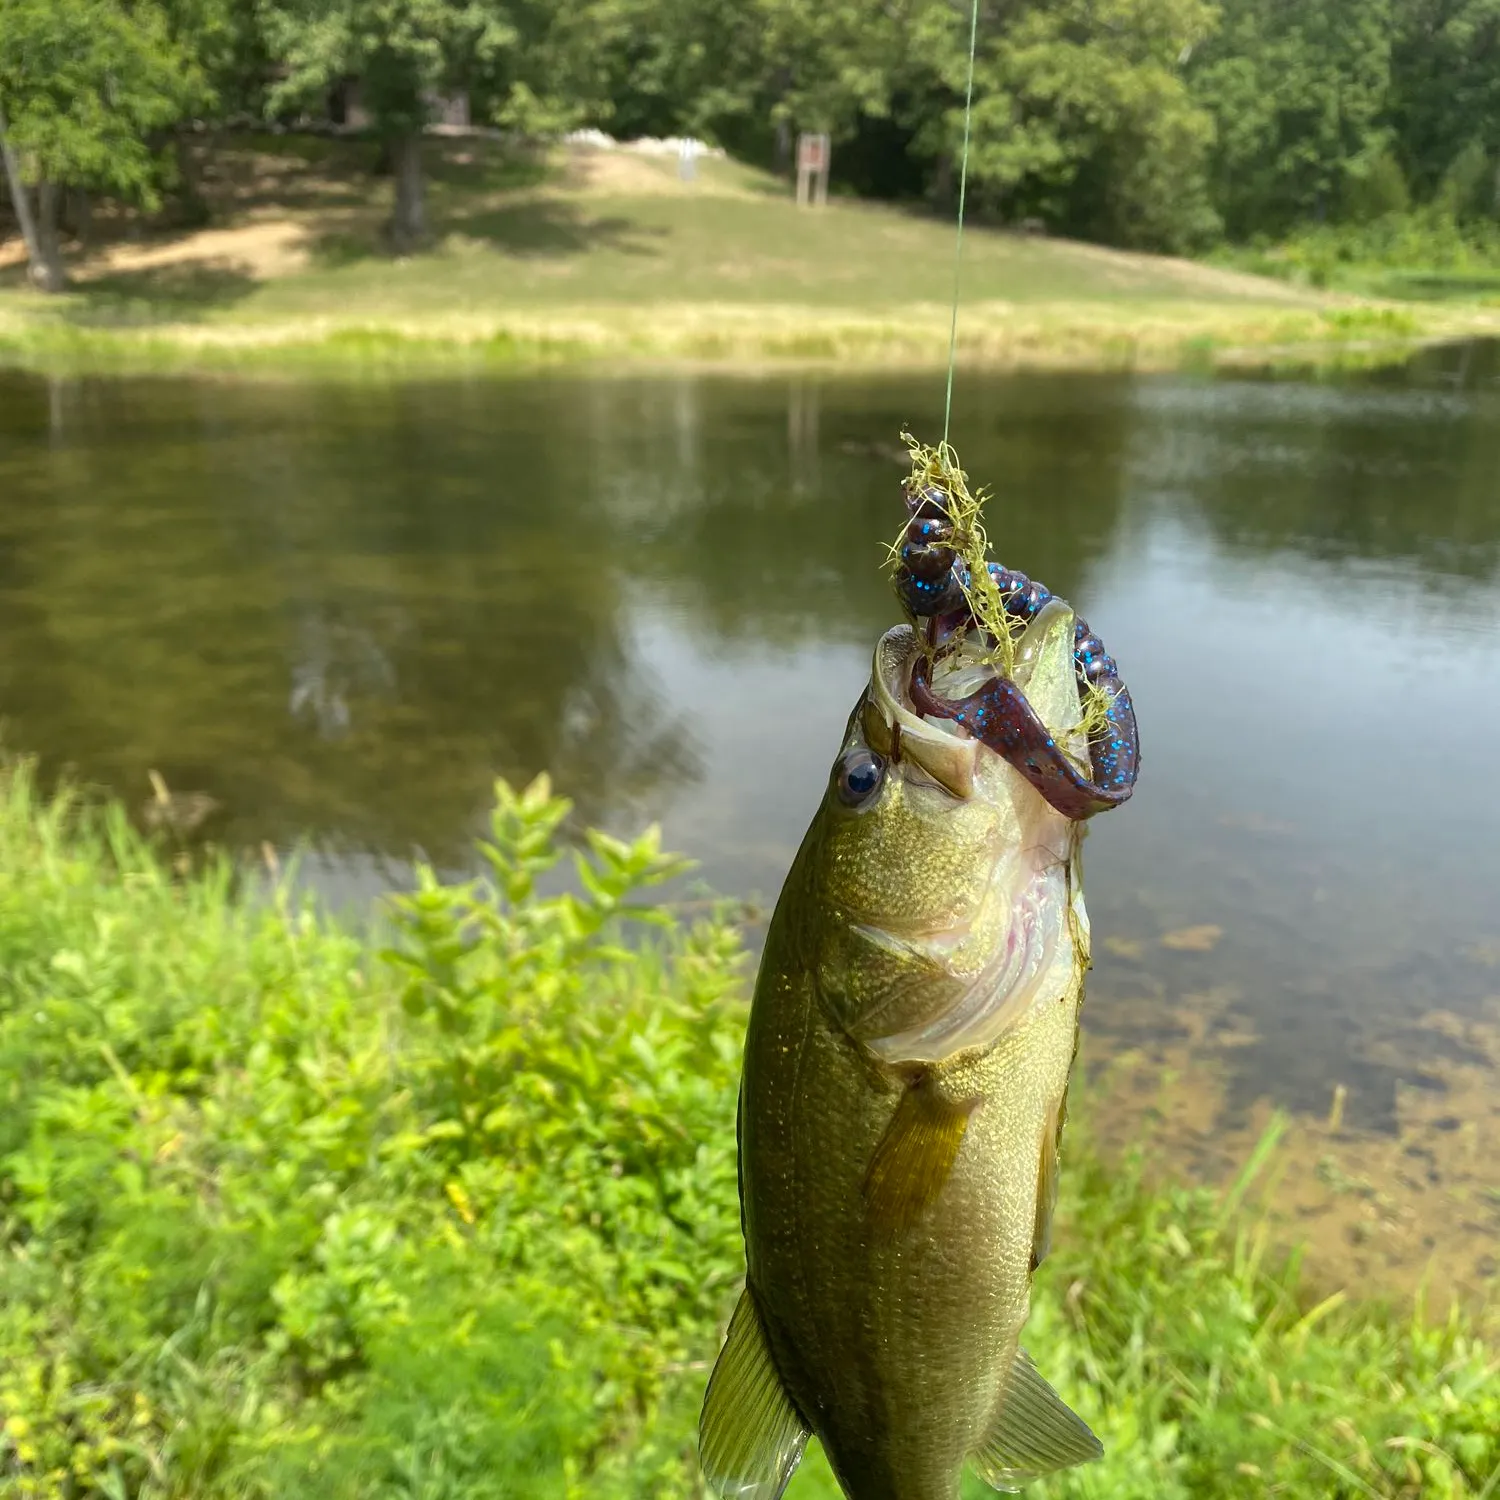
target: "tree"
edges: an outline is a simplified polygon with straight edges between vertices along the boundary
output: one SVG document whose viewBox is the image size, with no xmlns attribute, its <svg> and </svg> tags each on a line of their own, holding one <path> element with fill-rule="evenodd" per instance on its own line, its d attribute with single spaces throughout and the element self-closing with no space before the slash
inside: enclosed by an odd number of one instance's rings
<svg viewBox="0 0 1500 1500">
<path fill-rule="evenodd" d="M 420 148 L 430 93 L 444 87 L 474 53 L 510 41 L 498 18 L 481 5 L 450 5 L 444 0 L 273 0 L 264 10 L 266 35 L 273 55 L 286 65 L 286 76 L 270 95 L 271 109 L 301 104 L 326 95 L 340 80 L 358 79 L 363 103 L 371 112 L 394 169 L 397 193 L 389 230 L 394 249 L 407 251 L 426 235 L 425 197 Z"/>
<path fill-rule="evenodd" d="M 159 0 L 170 34 L 180 49 L 193 58 L 205 81 L 204 107 L 219 113 L 257 113 L 263 108 L 269 61 L 257 0 Z"/>
<path fill-rule="evenodd" d="M 1213 234 L 1218 224 L 1206 196 L 1204 165 L 1212 139 L 1212 121 L 1188 93 L 1182 62 L 1209 33 L 1214 15 L 1205 0 L 1042 0 L 1020 7 L 987 4 L 981 11 L 968 172 L 973 209 L 1013 219 L 1036 215 L 1076 234 L 1158 249 L 1188 248 Z M 913 25 L 907 77 L 897 85 L 915 125 L 915 149 L 929 155 L 942 177 L 957 160 L 962 138 L 969 37 L 967 19 L 943 4 L 929 4 Z"/>
<path fill-rule="evenodd" d="M 883 117 L 890 108 L 892 88 L 900 63 L 907 6 L 872 6 L 859 0 L 756 0 L 753 10 L 765 57 L 764 68 L 773 96 L 770 111 L 771 122 L 828 133 L 837 138 L 849 136 L 859 118 Z"/>
<path fill-rule="evenodd" d="M 753 5 L 740 0 L 621 0 L 617 24 L 607 54 L 609 111 L 606 119 L 596 115 L 593 124 L 611 123 L 623 136 L 687 133 L 719 141 L 741 134 L 739 127 L 755 116 L 767 73 Z"/>
<path fill-rule="evenodd" d="M 1391 72 L 1392 20 L 1389 0 L 1245 0 L 1224 0 L 1220 29 L 1196 55 L 1191 75 L 1194 94 L 1215 117 L 1217 144 L 1213 154 L 1213 190 L 1232 235 L 1283 231 L 1299 220 L 1326 217 L 1341 206 L 1350 184 L 1365 175 L 1388 141 L 1385 116 Z"/>
<path fill-rule="evenodd" d="M 194 63 L 171 39 L 163 12 L 154 4 L 104 0 L 0 0 L 0 139 L 8 188 L 24 235 L 33 279 L 45 291 L 61 291 L 67 281 L 58 243 L 58 209 L 61 190 L 66 186 L 107 189 L 153 207 L 159 199 L 161 173 L 149 136 L 171 124 L 202 97 L 202 77 Z"/>
<path fill-rule="evenodd" d="M 338 82 L 357 78 L 362 100 L 387 151 L 397 183 L 390 230 L 393 248 L 404 252 L 424 240 L 427 230 L 421 139 L 434 95 L 461 88 L 472 91 L 490 118 L 525 129 L 554 128 L 581 114 L 595 78 L 587 62 L 599 39 L 590 23 L 612 9 L 606 0 L 263 0 L 262 14 L 272 54 L 286 65 L 287 75 L 271 93 L 270 108 L 277 109 L 323 97 Z"/>
<path fill-rule="evenodd" d="M 172 39 L 182 52 L 194 59 L 205 83 L 198 122 L 216 126 L 229 117 L 262 115 L 271 69 L 255 0 L 160 0 Z M 177 175 L 175 186 L 179 223 L 198 224 L 206 221 L 210 212 L 199 185 L 199 155 L 193 148 L 190 134 L 179 120 L 174 141 Z"/>
<path fill-rule="evenodd" d="M 1500 0 L 1400 0 L 1394 37 L 1389 112 L 1410 177 L 1424 195 L 1434 191 L 1467 150 L 1471 158 L 1481 150 L 1492 165 L 1500 162 Z M 1500 176 L 1493 176 L 1484 195 L 1490 212 L 1500 211 Z"/>
</svg>

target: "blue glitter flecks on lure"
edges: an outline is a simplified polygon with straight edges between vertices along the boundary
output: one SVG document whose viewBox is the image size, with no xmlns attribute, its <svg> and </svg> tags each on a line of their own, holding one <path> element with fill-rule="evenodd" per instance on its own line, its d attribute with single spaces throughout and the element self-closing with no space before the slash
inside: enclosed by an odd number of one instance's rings
<svg viewBox="0 0 1500 1500">
<path fill-rule="evenodd" d="M 1083 619 L 1075 619 L 1074 661 L 1081 694 L 1090 685 L 1100 689 L 1110 698 L 1105 723 L 1091 735 L 1089 775 L 1082 774 L 1057 745 L 1019 687 L 999 676 L 966 699 L 949 701 L 934 694 L 927 676 L 931 664 L 919 663 L 913 677 L 913 698 L 920 711 L 954 720 L 1012 764 L 1055 808 L 1077 821 L 1121 804 L 1132 794 L 1141 759 L 1133 703 L 1114 660 Z M 900 552 L 895 588 L 905 608 L 917 619 L 932 619 L 967 611 L 968 566 L 952 546 L 947 495 L 938 487 L 929 487 L 918 495 L 908 491 L 906 503 L 911 517 Z M 1019 621 L 1031 621 L 1054 596 L 1045 586 L 994 562 L 988 569 L 1000 592 L 1006 613 Z"/>
</svg>

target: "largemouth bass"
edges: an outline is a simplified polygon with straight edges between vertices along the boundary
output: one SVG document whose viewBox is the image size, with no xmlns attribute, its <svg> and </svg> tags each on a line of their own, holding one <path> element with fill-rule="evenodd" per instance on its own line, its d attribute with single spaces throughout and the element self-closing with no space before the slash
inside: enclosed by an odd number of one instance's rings
<svg viewBox="0 0 1500 1500">
<path fill-rule="evenodd" d="M 815 1433 L 849 1500 L 956 1500 L 966 1461 L 999 1489 L 1100 1456 L 1099 1442 L 1042 1378 L 1020 1346 L 1033 1273 L 1046 1254 L 1089 944 L 1079 865 L 1081 825 L 1038 787 L 1034 761 L 1019 766 L 937 703 L 985 704 L 987 688 L 1002 687 L 1046 731 L 1038 741 L 1076 770 L 1090 763 L 1074 646 L 1083 636 L 1068 605 L 1048 595 L 1018 634 L 1007 682 L 977 653 L 951 652 L 937 670 L 917 628 L 901 625 L 879 640 L 867 689 L 852 713 L 824 798 L 795 859 L 770 924 L 747 1033 L 739 1118 L 740 1183 L 748 1278 L 705 1398 L 699 1441 L 704 1474 L 716 1495 L 775 1500 Z"/>
</svg>

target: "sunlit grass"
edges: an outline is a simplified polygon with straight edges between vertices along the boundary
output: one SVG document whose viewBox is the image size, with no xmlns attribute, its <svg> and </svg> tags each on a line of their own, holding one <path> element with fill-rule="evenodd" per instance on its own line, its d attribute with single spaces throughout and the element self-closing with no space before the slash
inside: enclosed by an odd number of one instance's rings
<svg viewBox="0 0 1500 1500">
<path fill-rule="evenodd" d="M 550 311 L 526 308 L 416 317 L 393 310 L 384 315 L 324 314 L 283 322 L 226 321 L 138 326 L 84 326 L 54 317 L 49 308 L 0 309 L 0 363 L 46 371 L 237 371 L 261 375 L 403 373 L 522 370 L 559 362 L 634 368 L 660 362 L 718 367 L 939 368 L 948 357 L 948 312 L 938 307 L 910 307 L 879 314 L 771 303 L 760 307 L 666 303 L 654 305 L 577 305 Z M 1049 303 L 1028 307 L 975 303 L 965 309 L 957 349 L 961 365 L 994 369 L 1149 370 L 1357 360 L 1360 364 L 1401 360 L 1418 340 L 1465 337 L 1476 331 L 1472 317 L 1441 308 L 1286 309 L 1144 301 L 1134 304 Z"/>
</svg>

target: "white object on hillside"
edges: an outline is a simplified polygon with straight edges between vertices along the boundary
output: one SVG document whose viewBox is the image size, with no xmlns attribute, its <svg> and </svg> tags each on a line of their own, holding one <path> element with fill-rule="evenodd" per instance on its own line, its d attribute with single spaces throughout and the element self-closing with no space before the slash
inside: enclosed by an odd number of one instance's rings
<svg viewBox="0 0 1500 1500">
<path fill-rule="evenodd" d="M 681 160 L 686 153 L 696 157 L 722 158 L 725 154 L 721 148 L 712 147 L 695 138 L 643 138 L 627 141 L 619 141 L 600 130 L 591 128 L 568 132 L 561 138 L 565 144 L 603 150 L 621 150 L 656 156 L 676 156 Z"/>
</svg>

